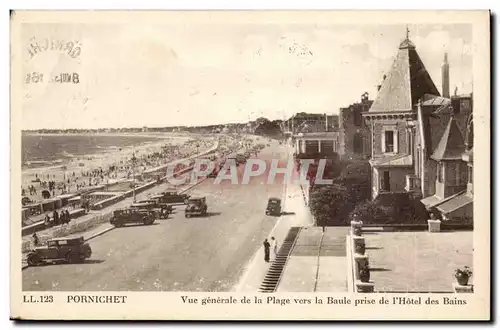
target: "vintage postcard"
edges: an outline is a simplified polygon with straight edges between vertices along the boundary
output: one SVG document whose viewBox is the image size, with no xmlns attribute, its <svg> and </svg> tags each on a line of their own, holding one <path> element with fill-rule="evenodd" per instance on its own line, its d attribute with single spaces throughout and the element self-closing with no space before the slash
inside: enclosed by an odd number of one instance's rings
<svg viewBox="0 0 500 330">
<path fill-rule="evenodd" d="M 12 319 L 117 320 L 489 320 L 490 313 L 490 13 L 486 11 L 13 11 L 11 15 L 11 315 Z"/>
</svg>

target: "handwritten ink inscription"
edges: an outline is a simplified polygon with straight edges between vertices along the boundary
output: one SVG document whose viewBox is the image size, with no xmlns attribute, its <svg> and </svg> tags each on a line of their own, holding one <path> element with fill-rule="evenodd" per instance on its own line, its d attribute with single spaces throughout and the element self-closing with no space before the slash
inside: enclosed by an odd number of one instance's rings
<svg viewBox="0 0 500 330">
<path fill-rule="evenodd" d="M 79 41 L 74 41 L 55 39 L 48 38 L 38 39 L 36 37 L 32 37 L 29 41 L 27 46 L 27 50 L 31 60 L 35 55 L 47 51 L 54 51 L 66 54 L 72 58 L 76 59 L 80 56 L 82 51 L 82 47 Z"/>
<path fill-rule="evenodd" d="M 68 83 L 77 84 L 80 82 L 80 78 L 79 74 L 74 72 L 68 73 L 60 73 L 49 77 L 48 82 L 53 83 Z M 44 78 L 47 77 L 43 73 L 39 72 L 30 72 L 26 74 L 24 81 L 25 81 L 25 84 L 33 84 L 44 83 Z"/>
</svg>

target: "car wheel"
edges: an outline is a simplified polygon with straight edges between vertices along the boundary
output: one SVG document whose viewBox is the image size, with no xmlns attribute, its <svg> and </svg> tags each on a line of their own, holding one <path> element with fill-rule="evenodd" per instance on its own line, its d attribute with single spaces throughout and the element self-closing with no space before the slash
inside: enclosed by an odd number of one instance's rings
<svg viewBox="0 0 500 330">
<path fill-rule="evenodd" d="M 185 214 L 185 218 L 190 218 L 190 214 Z"/>
<path fill-rule="evenodd" d="M 27 260 L 28 265 L 31 266 L 38 266 L 41 262 L 41 260 L 39 256 L 34 254 L 30 255 L 28 255 Z"/>
<path fill-rule="evenodd" d="M 85 258 L 90 258 L 92 254 L 92 250 L 89 245 L 88 247 L 84 249 L 83 256 Z"/>
<path fill-rule="evenodd" d="M 115 223 L 114 222 L 114 226 L 118 228 L 123 226 L 123 223 L 119 222 Z"/>
<path fill-rule="evenodd" d="M 155 220 L 155 217 L 152 216 L 148 218 L 148 223 L 146 224 L 150 225 L 154 224 Z"/>
</svg>

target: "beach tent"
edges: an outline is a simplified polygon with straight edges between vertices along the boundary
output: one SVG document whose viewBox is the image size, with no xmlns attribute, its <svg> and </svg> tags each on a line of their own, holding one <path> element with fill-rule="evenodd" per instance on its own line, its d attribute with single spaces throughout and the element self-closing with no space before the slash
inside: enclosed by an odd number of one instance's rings
<svg viewBox="0 0 500 330">
<path fill-rule="evenodd" d="M 50 192 L 47 190 L 43 190 L 42 193 L 42 197 L 45 199 L 49 199 L 51 196 Z"/>
</svg>

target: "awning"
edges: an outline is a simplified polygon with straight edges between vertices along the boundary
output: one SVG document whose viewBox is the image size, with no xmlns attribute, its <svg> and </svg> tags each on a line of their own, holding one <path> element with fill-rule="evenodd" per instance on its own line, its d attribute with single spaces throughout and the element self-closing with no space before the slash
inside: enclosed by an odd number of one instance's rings
<svg viewBox="0 0 500 330">
<path fill-rule="evenodd" d="M 430 208 L 433 207 L 443 201 L 443 200 L 434 195 L 432 195 L 421 200 L 421 204 L 422 202 L 426 208 Z"/>
<path fill-rule="evenodd" d="M 378 159 L 370 160 L 370 164 L 373 166 L 377 167 L 388 166 L 386 167 L 401 166 L 412 166 L 412 160 L 413 160 L 411 155 L 395 155 L 397 156 L 386 157 Z"/>
</svg>

